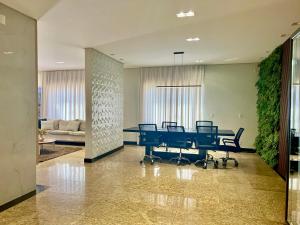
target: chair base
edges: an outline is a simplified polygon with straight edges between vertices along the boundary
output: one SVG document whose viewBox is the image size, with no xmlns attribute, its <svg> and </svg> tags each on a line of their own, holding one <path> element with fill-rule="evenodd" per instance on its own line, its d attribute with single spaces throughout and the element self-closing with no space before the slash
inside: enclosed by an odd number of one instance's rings
<svg viewBox="0 0 300 225">
<path fill-rule="evenodd" d="M 208 159 L 197 160 L 194 164 L 197 166 L 202 166 L 203 169 L 207 169 L 207 167 L 209 163 L 213 163 L 214 164 L 214 168 L 217 169 L 218 167 L 218 161 L 213 159 L 214 158 L 206 158 Z"/>
<path fill-rule="evenodd" d="M 155 161 L 157 161 L 161 162 L 162 160 L 160 157 L 152 155 L 145 155 L 143 159 L 143 160 L 140 161 L 140 164 L 144 163 L 148 161 L 150 161 L 151 165 L 153 165 Z"/>
<path fill-rule="evenodd" d="M 206 158 L 201 160 L 197 160 L 194 164 L 197 166 L 202 166 L 203 169 L 207 169 L 207 167 L 209 163 L 213 163 L 214 164 L 214 168 L 217 169 L 218 167 L 218 162 L 216 159 L 215 161 L 213 155 L 206 153 Z"/>
<path fill-rule="evenodd" d="M 178 156 L 179 157 L 174 157 L 169 160 L 170 162 L 175 161 L 177 161 L 177 165 L 181 165 L 183 163 L 181 162 L 186 162 L 187 164 L 191 164 L 190 160 L 184 157 Z"/>
<path fill-rule="evenodd" d="M 228 157 L 224 157 L 219 159 L 223 160 L 222 161 L 222 165 L 225 169 L 227 166 L 227 161 L 234 161 L 234 166 L 237 167 L 238 167 L 239 163 L 238 162 L 235 158 Z"/>
</svg>

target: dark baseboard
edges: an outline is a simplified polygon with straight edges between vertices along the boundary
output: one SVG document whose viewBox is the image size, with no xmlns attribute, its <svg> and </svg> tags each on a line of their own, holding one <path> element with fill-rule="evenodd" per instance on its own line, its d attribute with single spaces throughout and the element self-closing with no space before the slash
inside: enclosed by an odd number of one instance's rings
<svg viewBox="0 0 300 225">
<path fill-rule="evenodd" d="M 241 148 L 241 152 L 252 153 L 256 153 L 256 149 L 250 148 Z"/>
<path fill-rule="evenodd" d="M 64 141 L 55 141 L 55 144 L 60 145 L 65 145 L 80 146 L 85 146 L 85 142 L 78 142 Z"/>
<path fill-rule="evenodd" d="M 116 152 L 124 148 L 124 145 L 123 145 L 119 147 L 103 154 L 96 157 L 92 159 L 85 158 L 84 161 L 86 163 L 92 163 L 103 158 Z"/>
<path fill-rule="evenodd" d="M 124 145 L 135 145 L 136 147 L 137 143 L 138 142 L 131 141 L 124 141 Z"/>
<path fill-rule="evenodd" d="M 1 212 L 10 208 L 30 198 L 35 195 L 36 195 L 36 190 L 35 190 L 33 191 L 32 191 L 15 199 L 0 206 L 0 212 Z"/>
</svg>

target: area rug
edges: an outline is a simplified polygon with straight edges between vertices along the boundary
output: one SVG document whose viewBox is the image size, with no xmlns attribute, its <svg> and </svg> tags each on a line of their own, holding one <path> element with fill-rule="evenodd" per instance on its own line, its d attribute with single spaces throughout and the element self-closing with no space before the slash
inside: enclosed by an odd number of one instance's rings
<svg viewBox="0 0 300 225">
<path fill-rule="evenodd" d="M 50 145 L 45 145 L 47 144 L 43 145 L 43 149 L 41 149 L 40 154 L 38 160 L 38 162 L 42 162 L 55 158 L 59 157 L 63 155 L 69 154 L 83 149 L 83 147 L 75 146 L 55 145 L 55 150 L 52 149 L 54 148 Z"/>
</svg>

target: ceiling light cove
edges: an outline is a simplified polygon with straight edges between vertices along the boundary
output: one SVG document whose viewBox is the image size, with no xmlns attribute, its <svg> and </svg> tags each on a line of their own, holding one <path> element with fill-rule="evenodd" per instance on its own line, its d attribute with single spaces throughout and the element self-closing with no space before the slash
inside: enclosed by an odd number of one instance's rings
<svg viewBox="0 0 300 225">
<path fill-rule="evenodd" d="M 192 38 L 187 38 L 186 41 L 191 42 L 196 42 L 200 40 L 200 38 L 199 37 L 196 37 Z"/>
<path fill-rule="evenodd" d="M 57 61 L 56 64 L 64 64 L 66 62 L 61 61 Z"/>
<path fill-rule="evenodd" d="M 184 12 L 182 11 L 176 14 L 177 17 L 180 18 L 191 17 L 195 16 L 195 15 L 194 11 L 190 10 L 186 12 Z"/>
<path fill-rule="evenodd" d="M 15 53 L 12 51 L 4 51 L 3 54 L 6 55 L 10 55 Z"/>
</svg>

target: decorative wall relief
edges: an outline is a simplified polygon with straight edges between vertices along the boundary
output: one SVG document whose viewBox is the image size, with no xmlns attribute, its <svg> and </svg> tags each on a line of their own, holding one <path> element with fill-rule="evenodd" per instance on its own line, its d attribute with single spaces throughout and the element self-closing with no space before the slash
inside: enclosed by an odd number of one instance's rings
<svg viewBox="0 0 300 225">
<path fill-rule="evenodd" d="M 86 158 L 93 158 L 115 149 L 123 145 L 123 64 L 93 49 L 86 49 L 86 96 L 87 108 L 86 112 L 88 130 L 87 134 L 86 153 Z"/>
</svg>

